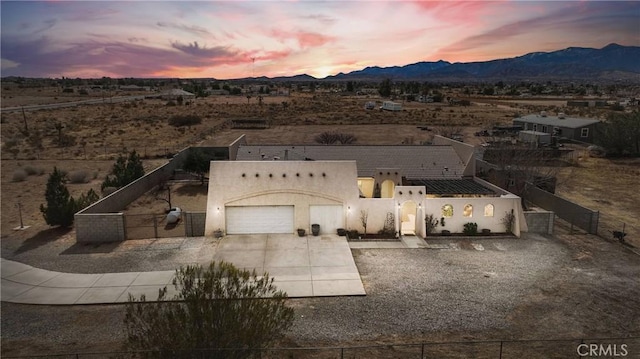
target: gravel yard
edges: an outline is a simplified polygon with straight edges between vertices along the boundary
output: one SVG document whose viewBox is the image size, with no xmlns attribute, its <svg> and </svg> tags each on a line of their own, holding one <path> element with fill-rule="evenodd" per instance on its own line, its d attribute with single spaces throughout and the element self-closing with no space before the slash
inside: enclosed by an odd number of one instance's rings
<svg viewBox="0 0 640 359">
<path fill-rule="evenodd" d="M 297 310 L 295 323 L 280 344 L 284 346 L 321 346 L 417 343 L 424 341 L 443 341 L 499 339 L 524 339 L 632 336 L 640 336 L 640 289 L 636 279 L 640 277 L 640 258 L 615 244 L 591 236 L 575 236 L 556 238 L 528 235 L 523 239 L 483 239 L 474 242 L 484 245 L 483 252 L 462 244 L 460 249 L 353 249 L 353 254 L 367 292 L 365 297 L 347 297 L 292 299 L 290 303 Z M 122 322 L 125 307 L 118 305 L 82 306 L 36 306 L 2 303 L 2 355 L 117 350 L 124 340 Z M 63 254 L 68 248 L 59 248 L 50 242 L 13 256 L 17 260 L 51 270 L 90 272 L 145 270 L 156 264 L 156 269 L 205 260 L 215 241 L 202 239 L 198 246 L 184 241 L 149 250 L 153 243 L 130 245 L 129 250 L 75 254 Z M 11 258 L 10 245 L 3 241 L 3 257 Z M 190 245 L 197 247 L 197 254 L 186 248 Z M 59 255 L 51 254 L 55 247 Z"/>
</svg>

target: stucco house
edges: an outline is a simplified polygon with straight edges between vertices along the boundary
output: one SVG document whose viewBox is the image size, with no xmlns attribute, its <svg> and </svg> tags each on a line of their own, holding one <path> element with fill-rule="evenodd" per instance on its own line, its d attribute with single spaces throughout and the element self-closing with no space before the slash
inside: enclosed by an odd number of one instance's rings
<svg viewBox="0 0 640 359">
<path fill-rule="evenodd" d="M 590 143 L 593 143 L 597 125 L 601 122 L 597 119 L 570 117 L 560 113 L 556 116 L 551 116 L 544 113 L 528 115 L 514 119 L 513 126 L 522 126 L 523 130 L 547 133 L 557 137 L 567 139 Z"/>
<path fill-rule="evenodd" d="M 329 146 L 325 145 L 285 146 L 248 145 L 242 140 L 236 141 L 230 150 L 231 161 L 212 161 L 210 169 L 205 235 L 211 235 L 218 229 L 230 234 L 293 233 L 300 228 L 309 232 L 312 224 L 320 224 L 320 233 L 335 233 L 338 228 L 362 230 L 361 213 L 368 214 L 367 233 L 376 233 L 383 228 L 386 220 L 393 216 L 396 232 L 427 237 L 424 217 L 430 214 L 439 219 L 444 218 L 444 225 L 439 225 L 437 231 L 462 232 L 465 222 L 476 222 L 479 229 L 489 229 L 493 232 L 504 232 L 503 219 L 508 212 L 515 215 L 513 233 L 518 236 L 526 227 L 519 197 L 475 177 L 475 160 L 472 146 L 437 136 L 432 146 Z"/>
</svg>

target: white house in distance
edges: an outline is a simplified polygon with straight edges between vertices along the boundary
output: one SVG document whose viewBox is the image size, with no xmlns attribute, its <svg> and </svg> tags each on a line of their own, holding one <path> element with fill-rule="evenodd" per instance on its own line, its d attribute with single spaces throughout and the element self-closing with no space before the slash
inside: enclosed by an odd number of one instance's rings
<svg viewBox="0 0 640 359">
<path fill-rule="evenodd" d="M 381 107 L 381 109 L 389 111 L 401 111 L 402 109 L 402 105 L 399 103 L 391 101 L 384 101 Z"/>
<path fill-rule="evenodd" d="M 508 212 L 515 215 L 513 233 L 517 236 L 526 228 L 520 198 L 493 185 L 474 177 L 475 163 L 472 146 L 437 136 L 432 146 L 372 146 L 350 145 L 329 146 L 325 145 L 286 146 L 276 145 L 246 145 L 243 136 L 231 146 L 231 161 L 211 161 L 205 235 L 211 235 L 219 229 L 231 234 L 293 233 L 300 228 L 310 232 L 311 224 L 320 224 L 320 233 L 335 233 L 338 228 L 363 232 L 361 217 L 362 210 L 368 214 L 367 233 L 376 233 L 383 228 L 387 217 L 393 216 L 396 231 L 426 237 L 425 216 L 430 214 L 439 219 L 444 218 L 444 226 L 439 224 L 436 231 L 447 230 L 453 233 L 462 232 L 464 224 L 470 222 L 478 223 L 478 230 L 489 229 L 493 232 L 504 232 L 503 219 Z"/>
</svg>

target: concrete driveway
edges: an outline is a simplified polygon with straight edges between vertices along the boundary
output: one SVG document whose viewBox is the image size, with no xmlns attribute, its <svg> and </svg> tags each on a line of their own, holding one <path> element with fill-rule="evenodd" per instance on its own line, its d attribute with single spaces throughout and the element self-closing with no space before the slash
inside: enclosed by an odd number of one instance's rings
<svg viewBox="0 0 640 359">
<path fill-rule="evenodd" d="M 348 244 L 345 238 L 334 235 L 308 236 L 302 237 L 286 234 L 266 234 L 262 235 L 231 235 L 224 237 L 218 245 L 213 259 L 217 261 L 223 260 L 232 263 L 240 268 L 254 269 L 259 273 L 268 272 L 270 276 L 274 277 L 274 282 L 278 288 L 284 290 L 291 297 L 362 295 L 366 294 Z"/>
<path fill-rule="evenodd" d="M 277 288 L 285 291 L 291 297 L 366 295 L 346 238 L 333 235 L 313 237 L 299 237 L 292 235 L 239 235 L 223 237 L 213 255 L 213 260 L 230 262 L 241 268 L 254 269 L 260 274 L 267 272 L 273 277 Z M 0 272 L 2 279 L 0 297 L 2 301 L 30 304 L 51 304 L 58 305 L 81 304 L 116 303 L 126 302 L 130 293 L 138 297 L 144 293 L 150 301 L 157 298 L 158 290 L 167 285 L 169 297 L 176 291 L 171 284 L 175 271 L 130 272 L 116 273 L 87 274 L 56 272 L 38 268 L 2 258 Z"/>
</svg>

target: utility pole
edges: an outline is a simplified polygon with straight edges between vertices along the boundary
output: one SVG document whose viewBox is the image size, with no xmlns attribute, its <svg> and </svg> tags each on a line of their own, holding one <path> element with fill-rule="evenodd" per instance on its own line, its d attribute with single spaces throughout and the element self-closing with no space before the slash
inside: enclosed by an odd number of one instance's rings
<svg viewBox="0 0 640 359">
<path fill-rule="evenodd" d="M 24 124 L 25 132 L 25 134 L 28 134 L 28 126 L 25 112 L 24 107 L 24 106 L 21 107 L 22 111 Z"/>
</svg>

